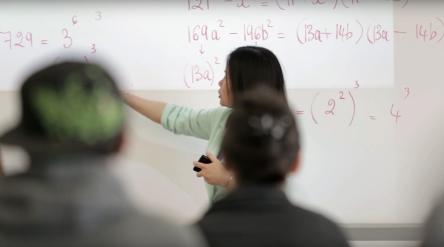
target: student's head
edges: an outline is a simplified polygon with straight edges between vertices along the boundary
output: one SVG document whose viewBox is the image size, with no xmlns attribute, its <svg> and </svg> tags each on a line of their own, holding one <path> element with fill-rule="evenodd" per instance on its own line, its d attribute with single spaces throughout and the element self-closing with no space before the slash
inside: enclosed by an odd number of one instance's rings
<svg viewBox="0 0 444 247">
<path fill-rule="evenodd" d="M 49 156 L 70 153 L 110 154 L 118 151 L 122 143 L 122 135 L 124 124 L 124 110 L 122 100 L 115 82 L 108 72 L 98 65 L 87 64 L 75 62 L 65 62 L 44 68 L 30 75 L 23 83 L 20 91 L 21 95 L 21 120 L 15 128 L 0 137 L 0 142 L 23 147 L 31 156 L 41 154 Z"/>
<path fill-rule="evenodd" d="M 224 78 L 219 83 L 220 88 L 219 92 L 220 102 L 221 105 L 231 107 L 243 93 L 262 85 L 266 85 L 270 88 L 275 89 L 279 96 L 286 99 L 284 76 L 281 66 L 277 58 L 270 50 L 260 47 L 247 46 L 243 47 L 239 47 L 228 55 Z"/>
<path fill-rule="evenodd" d="M 288 173 L 296 170 L 298 166 L 298 157 L 300 146 L 299 135 L 295 119 L 286 101 L 273 90 L 261 87 L 246 93 L 239 98 L 227 122 L 226 130 L 222 145 L 222 150 L 227 168 L 233 171 L 239 184 L 278 185 L 285 181 L 286 176 Z"/>
</svg>

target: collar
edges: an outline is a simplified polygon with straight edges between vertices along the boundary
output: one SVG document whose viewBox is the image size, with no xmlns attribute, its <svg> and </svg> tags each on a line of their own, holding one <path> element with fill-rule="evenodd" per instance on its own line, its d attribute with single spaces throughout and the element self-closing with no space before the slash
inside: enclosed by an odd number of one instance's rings
<svg viewBox="0 0 444 247">
<path fill-rule="evenodd" d="M 285 193 L 280 186 L 258 185 L 249 185 L 237 188 L 221 200 L 215 203 L 213 208 L 218 208 L 236 206 L 245 205 L 256 206 L 260 207 L 279 204 L 282 205 L 291 205 Z"/>
</svg>

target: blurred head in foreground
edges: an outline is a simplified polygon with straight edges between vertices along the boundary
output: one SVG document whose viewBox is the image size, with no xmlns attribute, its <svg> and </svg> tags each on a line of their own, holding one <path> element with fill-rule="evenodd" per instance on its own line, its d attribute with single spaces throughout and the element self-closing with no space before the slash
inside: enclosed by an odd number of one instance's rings
<svg viewBox="0 0 444 247">
<path fill-rule="evenodd" d="M 223 141 L 222 148 L 226 166 L 235 175 L 237 184 L 230 194 L 215 203 L 198 223 L 211 246 L 217 247 L 228 246 L 236 247 L 251 246 L 349 246 L 344 235 L 336 224 L 327 218 L 321 215 L 293 204 L 287 197 L 282 185 L 285 181 L 288 174 L 297 170 L 299 162 L 300 141 L 296 121 L 285 99 L 276 94 L 275 90 L 268 88 L 258 88 L 241 96 L 236 103 L 228 120 Z"/>
<path fill-rule="evenodd" d="M 19 145 L 31 154 L 31 158 L 64 155 L 72 153 L 110 154 L 118 151 L 122 143 L 122 134 L 124 123 L 124 112 L 122 100 L 114 79 L 101 67 L 97 65 L 74 62 L 66 62 L 53 65 L 36 72 L 27 78 L 20 89 L 21 99 L 21 119 L 17 126 L 0 137 L 0 142 L 13 145 Z"/>
<path fill-rule="evenodd" d="M 101 66 L 74 62 L 67 62 L 47 67 L 33 74 L 26 79 L 21 89 L 21 97 L 22 115 L 18 125 L 0 137 L 0 143 L 21 146 L 30 154 L 31 160 L 30 168 L 22 173 L 0 178 L 0 225 L 2 246 L 68 246 L 106 246 L 202 246 L 202 242 L 198 235 L 191 229 L 176 226 L 156 217 L 143 214 L 137 210 L 122 182 L 115 171 L 125 174 L 125 170 L 115 170 L 116 160 L 108 156 L 117 152 L 121 148 L 124 123 L 124 110 L 119 91 L 113 79 Z M 127 165 L 132 162 L 126 161 L 116 165 Z M 157 188 L 157 180 L 153 180 L 152 185 Z"/>
<path fill-rule="evenodd" d="M 227 122 L 226 130 L 222 145 L 222 152 L 224 156 L 227 168 L 233 171 L 240 186 L 245 185 L 259 185 L 263 184 L 272 185 L 278 185 L 284 182 L 288 173 L 296 170 L 298 166 L 298 155 L 300 147 L 299 135 L 295 119 L 285 99 L 279 96 L 275 91 L 264 87 L 260 87 L 243 95 L 241 99 L 237 102 L 232 113 Z"/>
</svg>

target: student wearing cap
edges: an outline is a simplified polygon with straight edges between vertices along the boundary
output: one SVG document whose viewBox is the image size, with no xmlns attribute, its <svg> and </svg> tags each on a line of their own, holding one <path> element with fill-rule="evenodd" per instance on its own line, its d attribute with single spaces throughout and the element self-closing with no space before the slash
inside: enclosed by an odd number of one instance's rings
<svg viewBox="0 0 444 247">
<path fill-rule="evenodd" d="M 109 170 L 108 166 L 122 147 L 124 132 L 125 119 L 122 100 L 113 78 L 101 66 L 70 62 L 66 62 L 45 68 L 31 75 L 21 86 L 21 120 L 15 128 L 0 136 L 0 143 L 20 146 L 30 155 L 31 163 L 29 169 L 21 174 L 0 178 L 0 246 L 18 246 L 30 247 L 37 246 L 201 246 L 201 242 L 192 229 L 174 226 L 160 219 L 139 213 L 127 199 L 121 187 Z"/>
<path fill-rule="evenodd" d="M 261 247 L 288 246 L 329 246 L 336 247 L 349 246 L 345 237 L 337 225 L 330 220 L 321 215 L 294 205 L 288 200 L 282 189 L 287 175 L 298 170 L 300 142 L 296 122 L 289 107 L 285 101 L 271 90 L 263 88 L 246 93 L 236 104 L 227 122 L 226 129 L 221 148 L 225 158 L 225 167 L 234 174 L 237 182 L 231 193 L 221 200 L 214 203 L 198 224 L 212 247 L 244 247 L 248 246 Z"/>
</svg>

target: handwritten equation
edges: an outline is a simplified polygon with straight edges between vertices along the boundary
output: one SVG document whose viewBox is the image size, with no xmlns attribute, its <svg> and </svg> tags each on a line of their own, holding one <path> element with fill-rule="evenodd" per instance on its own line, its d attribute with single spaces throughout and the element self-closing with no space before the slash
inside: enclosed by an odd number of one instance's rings
<svg viewBox="0 0 444 247">
<path fill-rule="evenodd" d="M 374 45 L 380 42 L 391 42 L 392 31 L 380 24 L 371 24 L 363 25 L 359 20 L 355 20 L 345 23 L 337 23 L 330 26 L 319 26 L 307 18 L 300 21 L 294 28 L 293 32 L 289 33 L 280 30 L 271 19 L 267 19 L 262 23 L 245 23 L 236 28 L 230 29 L 224 24 L 224 20 L 220 19 L 214 24 L 199 24 L 188 26 L 187 31 L 188 36 L 187 39 L 189 43 L 219 41 L 231 41 L 235 39 L 246 42 L 253 41 L 253 42 L 285 39 L 293 40 L 296 43 L 302 45 L 313 43 L 321 44 L 330 41 L 350 42 L 356 44 L 363 42 Z"/>
<path fill-rule="evenodd" d="M 76 40 L 71 31 L 82 25 L 82 20 L 86 26 L 91 24 L 87 22 L 91 20 L 97 21 L 101 21 L 103 17 L 103 13 L 100 11 L 95 11 L 95 13 L 87 18 L 82 19 L 75 15 L 71 17 L 69 24 L 54 31 L 58 32 L 58 38 L 50 40 L 42 34 L 37 31 L 31 31 L 15 30 L 11 29 L 7 30 L 0 30 L 0 49 L 6 49 L 10 51 L 13 51 L 25 49 L 34 49 L 48 47 L 56 47 L 65 49 L 76 48 Z M 89 54 L 82 55 L 82 59 L 89 63 L 88 55 L 95 54 L 97 53 L 97 46 L 95 42 L 91 42 L 88 44 L 89 48 Z M 83 47 L 86 45 L 78 43 L 79 47 Z M 54 60 L 56 61 L 61 57 L 58 57 Z"/>
<path fill-rule="evenodd" d="M 399 38 L 406 38 L 413 39 L 420 43 L 429 44 L 440 44 L 444 45 L 444 18 L 436 17 L 411 26 L 407 31 L 389 29 L 380 24 L 371 24 L 364 26 L 359 20 L 355 20 L 348 23 L 338 23 L 332 24 L 332 27 L 322 27 L 312 23 L 309 19 L 302 20 L 296 27 L 291 38 L 287 33 L 281 32 L 271 19 L 267 19 L 258 24 L 241 24 L 238 29 L 229 29 L 224 20 L 219 18 L 215 23 L 190 25 L 187 28 L 187 35 L 186 40 L 190 45 L 197 44 L 198 46 L 197 52 L 201 55 L 205 54 L 207 50 L 204 45 L 214 42 L 230 42 L 234 39 L 245 43 L 266 41 L 279 42 L 279 40 L 290 39 L 294 45 L 302 46 L 311 44 L 314 45 L 320 45 L 330 42 L 349 43 L 353 45 L 365 44 L 370 47 L 383 43 L 394 42 L 395 34 Z M 214 70 L 220 63 L 220 58 L 224 55 L 217 55 L 210 59 L 205 58 L 204 61 L 196 63 L 192 65 L 187 65 L 187 69 L 184 73 L 184 80 L 187 88 L 192 88 L 193 84 L 206 83 L 209 85 L 214 85 Z"/>
<path fill-rule="evenodd" d="M 391 119 L 396 126 L 401 120 L 403 116 L 400 107 L 404 101 L 408 101 L 412 93 L 412 89 L 408 86 L 404 86 L 399 89 L 401 94 L 400 100 L 395 103 L 386 105 L 384 113 L 380 116 L 370 113 L 365 114 L 359 107 L 359 102 L 360 98 L 358 93 L 360 89 L 359 81 L 355 81 L 353 88 L 339 90 L 335 92 L 330 90 L 326 91 L 317 91 L 313 94 L 310 105 L 308 105 L 304 108 L 302 107 L 295 110 L 294 114 L 299 117 L 307 116 L 314 125 L 320 125 L 325 124 L 331 121 L 342 121 L 342 125 L 350 127 L 355 124 L 358 114 L 360 117 L 371 121 L 376 121 L 379 119 Z"/>
<path fill-rule="evenodd" d="M 306 45 L 304 44 L 315 43 L 320 44 L 331 41 L 350 42 L 357 45 L 363 42 L 373 45 L 383 42 L 392 42 L 394 34 L 401 35 L 411 34 L 417 40 L 423 42 L 433 42 L 440 43 L 444 41 L 444 18 L 436 17 L 431 20 L 421 23 L 417 23 L 413 28 L 415 32 L 389 29 L 382 24 L 377 23 L 363 25 L 361 21 L 356 19 L 346 23 L 336 23 L 329 26 L 321 26 L 314 23 L 307 18 L 302 20 L 294 27 L 294 31 L 291 34 L 280 31 L 271 19 L 267 19 L 260 23 L 246 23 L 242 24 L 238 27 L 232 28 L 227 27 L 223 19 L 220 19 L 211 24 L 204 23 L 187 26 L 187 42 L 203 44 L 207 42 L 220 42 L 238 40 L 246 42 L 253 41 L 265 41 L 287 39 L 293 40 L 295 44 Z"/>
<path fill-rule="evenodd" d="M 425 43 L 442 43 L 444 40 L 444 17 L 436 17 L 422 23 L 417 23 L 414 28 L 408 28 L 412 31 L 400 30 L 395 30 L 395 34 L 405 36 L 409 35 L 414 38 L 418 41 Z"/>
<path fill-rule="evenodd" d="M 360 7 L 364 3 L 374 3 L 374 0 L 304 0 L 300 1 L 294 0 L 223 0 L 222 5 L 220 1 L 219 2 L 207 0 L 187 0 L 188 11 L 209 11 L 217 7 L 221 8 L 232 7 L 242 9 L 274 8 L 284 11 L 309 6 L 331 8 L 329 9 L 335 10 L 340 8 L 347 9 Z M 386 1 L 395 3 L 398 7 L 404 8 L 408 5 L 409 0 L 386 0 Z"/>
<path fill-rule="evenodd" d="M 170 71 L 178 71 L 169 75 L 159 72 L 152 78 L 174 81 L 175 85 L 169 85 L 164 88 L 183 88 L 190 89 L 215 87 L 225 66 L 225 57 L 233 48 L 244 45 L 258 45 L 267 47 L 286 59 L 281 60 L 297 68 L 289 72 L 288 80 L 295 84 L 306 81 L 315 88 L 323 81 L 317 77 L 312 82 L 310 77 L 291 74 L 301 68 L 316 71 L 330 70 L 327 74 L 336 76 L 331 84 L 341 87 L 346 87 L 345 82 L 359 78 L 372 78 L 374 82 L 381 81 L 387 85 L 393 83 L 393 78 L 390 74 L 393 64 L 386 61 L 393 61 L 393 44 L 403 38 L 416 41 L 420 44 L 444 45 L 444 16 L 434 16 L 416 20 L 405 26 L 393 26 L 393 11 L 386 11 L 377 16 L 370 14 L 363 14 L 366 7 L 371 6 L 373 0 L 184 0 L 176 5 L 164 5 L 165 11 L 172 10 L 176 17 L 157 15 L 158 23 L 150 24 L 153 20 L 148 9 L 137 12 L 134 6 L 126 9 L 136 12 L 135 17 L 138 23 L 125 19 L 124 10 L 116 10 L 115 6 L 92 8 L 86 7 L 77 12 L 67 9 L 42 26 L 29 25 L 27 17 L 23 16 L 23 21 L 5 21 L 0 28 L 0 52 L 15 59 L 15 55 L 32 57 L 33 51 L 62 51 L 55 61 L 60 60 L 64 55 L 63 51 L 81 51 L 80 58 L 87 62 L 101 55 L 112 55 L 122 63 L 143 60 L 138 66 L 154 66 L 158 64 L 149 60 L 149 55 L 163 56 L 162 49 L 171 50 L 165 60 L 175 59 L 174 54 L 179 54 L 180 60 L 161 64 Z M 409 0 L 385 0 L 385 5 L 408 11 Z M 351 100 L 335 99 L 330 101 L 330 105 L 336 109 L 342 104 Z M 335 13 L 325 19 L 320 13 Z M 346 89 L 343 98 L 352 98 Z M 239 12 L 244 13 L 262 13 L 257 15 L 248 14 L 238 16 Z M 374 67 L 375 72 L 359 68 Z M 292 55 L 299 56 L 297 62 L 293 62 Z M 350 73 L 343 69 L 351 64 Z M 331 110 L 328 115 L 336 115 L 336 110 Z M 150 51 L 152 44 L 158 45 Z M 392 114 L 396 115 L 396 104 Z M 234 8 L 233 16 L 229 15 Z M 183 20 L 183 16 L 191 18 Z M 323 98 L 321 93 L 317 98 Z M 304 15 L 306 8 L 308 14 Z"/>
</svg>

